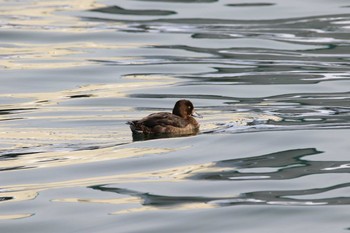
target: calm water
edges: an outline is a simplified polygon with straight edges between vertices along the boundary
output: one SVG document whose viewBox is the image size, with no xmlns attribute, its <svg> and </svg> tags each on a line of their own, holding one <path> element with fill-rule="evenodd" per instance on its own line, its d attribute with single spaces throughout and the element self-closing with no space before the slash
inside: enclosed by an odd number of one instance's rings
<svg viewBox="0 0 350 233">
<path fill-rule="evenodd" d="M 131 0 L 87 1 L 0 0 L 0 233 L 71 232 L 175 232 L 228 232 L 284 232 L 348 232 L 350 228 L 350 161 L 349 156 L 350 116 L 350 2 L 346 0 L 284 0 L 262 1 L 216 0 Z M 204 118 L 200 119 L 201 133 L 195 136 L 141 141 L 134 140 L 125 121 L 140 118 L 154 111 L 170 111 L 177 99 L 190 98 Z"/>
</svg>

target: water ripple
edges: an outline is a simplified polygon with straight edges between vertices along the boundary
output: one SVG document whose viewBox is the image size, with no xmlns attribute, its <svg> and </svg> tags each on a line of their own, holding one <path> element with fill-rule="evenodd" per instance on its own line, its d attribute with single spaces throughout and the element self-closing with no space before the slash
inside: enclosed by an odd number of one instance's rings
<svg viewBox="0 0 350 233">
<path fill-rule="evenodd" d="M 232 232 L 233 227 L 242 232 L 273 231 L 296 232 L 302 228 L 317 232 L 339 232 L 349 228 L 347 220 L 350 162 L 347 157 L 350 122 L 349 62 L 350 58 L 350 15 L 344 2 L 282 1 L 277 2 L 259 1 L 251 2 L 218 0 L 146 0 L 107 2 L 63 0 L 59 2 L 51 1 L 0 1 L 1 60 L 0 113 L 0 171 L 1 175 L 0 204 L 1 232 L 80 232 L 84 231 L 105 232 L 175 232 Z M 177 99 L 190 99 L 204 118 L 200 119 L 201 133 L 191 137 L 160 137 L 134 140 L 125 121 L 139 119 L 153 112 L 170 111 Z M 292 221 L 299 224 L 285 226 Z"/>
</svg>

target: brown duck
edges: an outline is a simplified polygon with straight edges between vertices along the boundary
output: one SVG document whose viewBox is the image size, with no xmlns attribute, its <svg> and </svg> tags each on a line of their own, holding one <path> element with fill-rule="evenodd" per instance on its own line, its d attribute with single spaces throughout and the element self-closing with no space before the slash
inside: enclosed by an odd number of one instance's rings
<svg viewBox="0 0 350 233">
<path fill-rule="evenodd" d="M 127 122 L 130 126 L 131 131 L 135 134 L 153 135 L 158 134 L 184 135 L 189 135 L 197 133 L 199 130 L 199 123 L 192 117 L 202 117 L 194 111 L 194 107 L 192 103 L 188 100 L 178 100 L 173 109 L 172 113 L 166 112 L 160 112 L 151 114 L 145 117 L 140 120 L 136 120 Z"/>
</svg>

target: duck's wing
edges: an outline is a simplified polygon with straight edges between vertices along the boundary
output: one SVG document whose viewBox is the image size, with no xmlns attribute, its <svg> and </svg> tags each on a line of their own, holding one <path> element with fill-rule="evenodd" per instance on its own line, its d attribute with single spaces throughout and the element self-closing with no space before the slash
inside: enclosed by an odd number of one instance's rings
<svg viewBox="0 0 350 233">
<path fill-rule="evenodd" d="M 150 114 L 150 115 L 144 118 L 137 122 L 137 124 L 141 124 L 149 128 L 152 128 L 156 126 L 164 126 L 162 127 L 170 126 L 182 128 L 186 127 L 189 123 L 184 119 L 178 116 L 171 113 L 164 112 L 160 112 L 158 113 Z"/>
</svg>

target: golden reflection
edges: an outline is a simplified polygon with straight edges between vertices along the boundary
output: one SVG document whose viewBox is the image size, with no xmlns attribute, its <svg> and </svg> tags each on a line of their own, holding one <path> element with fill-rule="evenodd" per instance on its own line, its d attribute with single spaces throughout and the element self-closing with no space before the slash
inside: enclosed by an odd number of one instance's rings
<svg viewBox="0 0 350 233">
<path fill-rule="evenodd" d="M 104 6 L 104 5 L 98 3 L 94 0 L 86 0 L 82 1 L 78 0 L 43 1 L 37 1 L 33 0 L 29 1 L 25 4 L 20 1 L 7 1 L 4 0 L 0 1 L 2 8 L 0 12 L 0 17 L 9 21 L 5 24 L 1 25 L 5 29 L 25 29 L 44 30 L 70 32 L 77 32 L 86 31 L 86 29 L 98 23 L 82 21 L 75 17 L 63 14 L 61 13 L 67 11 L 71 12 L 76 11 L 82 11 Z"/>
<path fill-rule="evenodd" d="M 127 134 L 124 135 L 115 131 L 118 129 L 106 131 L 106 130 L 94 131 L 86 129 L 71 129 L 49 128 L 40 129 L 42 128 L 19 128 L 15 125 L 8 124 L 7 127 L 0 127 L 0 140 L 2 143 L 6 143 L 7 148 L 2 148 L 6 154 L 5 150 L 10 152 L 13 150 L 18 150 L 23 153 L 32 151 L 36 152 L 51 151 L 58 148 L 62 150 L 69 151 L 75 149 L 69 147 L 69 144 L 75 144 L 81 147 L 93 145 L 103 145 L 107 143 L 111 144 L 111 139 L 112 135 L 120 143 L 125 143 L 131 141 L 126 138 Z M 30 148 L 30 150 L 26 152 L 25 148 Z M 18 162 L 22 164 L 22 162 L 15 160 Z M 22 156 L 18 159 L 21 160 Z M 0 167 L 2 167 L 2 163 Z"/>
<path fill-rule="evenodd" d="M 119 98 L 126 97 L 128 92 L 140 89 L 151 88 L 162 86 L 171 85 L 176 83 L 176 79 L 168 76 L 161 76 L 164 78 L 160 81 L 152 80 L 141 81 L 135 82 L 117 83 L 111 84 L 94 84 L 82 86 L 73 89 L 54 92 L 26 93 L 0 94 L 0 97 L 11 98 L 17 98 L 32 99 L 32 101 L 20 103 L 16 103 L 16 108 L 36 108 L 44 106 L 53 105 L 57 108 L 56 104 L 66 101 L 72 100 L 70 96 L 81 96 L 83 95 L 92 96 L 95 98 Z M 0 106 L 4 108 L 11 106 Z M 1 117 L 7 117 L 6 116 L 0 116 Z"/>
<path fill-rule="evenodd" d="M 141 206 L 143 207 L 135 208 L 130 208 L 119 211 L 118 211 L 111 213 L 111 215 L 128 214 L 142 212 L 151 211 L 155 211 L 160 209 L 158 207 L 146 206 Z"/>
<path fill-rule="evenodd" d="M 121 159 L 152 154 L 168 153 L 176 150 L 177 149 L 165 148 L 117 148 L 112 147 L 108 148 L 91 150 L 71 151 L 64 151 L 62 152 L 58 151 L 21 155 L 20 159 L 6 160 L 1 162 L 0 168 L 3 169 L 15 167 L 27 167 L 42 168 L 64 166 L 70 165 L 104 161 L 116 159 Z"/>
<path fill-rule="evenodd" d="M 179 81 L 179 79 L 177 78 L 164 75 L 146 75 L 138 74 L 134 74 L 132 75 L 127 75 L 123 76 L 123 79 L 126 80 L 132 80 L 140 81 L 138 80 L 156 81 L 162 83 L 165 81 L 166 82 L 178 83 Z"/>
<path fill-rule="evenodd" d="M 7 192 L 8 191 L 6 189 L 2 189 L 2 191 L 6 191 L 6 192 L 0 192 L 0 198 L 12 197 L 11 198 L 10 200 L 6 200 L 7 203 L 10 202 L 20 201 L 31 200 L 35 199 L 38 195 L 38 193 L 34 191 L 30 191 L 12 192 Z"/>
<path fill-rule="evenodd" d="M 219 171 L 223 171 L 229 168 L 223 168 L 215 167 L 213 163 L 207 163 L 209 164 L 192 165 L 188 166 L 184 166 L 156 171 L 144 172 L 127 174 L 123 174 L 108 176 L 95 177 L 72 180 L 37 184 L 29 184 L 6 186 L 4 186 L 1 188 L 7 192 L 15 192 L 32 191 L 37 192 L 50 189 L 65 188 L 80 187 L 84 187 L 97 185 L 102 184 L 126 183 L 149 182 L 180 182 L 197 173 Z M 153 149 L 150 148 L 150 154 Z M 140 151 L 145 149 L 140 148 Z"/>
<path fill-rule="evenodd" d="M 6 59 L 2 59 L 1 66 L 7 69 L 52 69 L 67 68 L 81 66 L 85 66 L 95 64 L 88 55 L 86 57 L 76 56 L 80 54 L 88 54 L 93 50 L 128 49 L 141 47 L 145 44 L 133 43 L 118 44 L 112 43 L 107 43 L 79 42 L 69 42 L 67 43 L 37 44 L 28 44 L 16 43 L 16 46 L 6 47 L 2 47 L 0 54 Z M 125 57 L 99 57 L 100 60 L 110 60 L 114 61 L 123 60 L 131 60 L 136 58 L 131 58 L 123 56 Z"/>
<path fill-rule="evenodd" d="M 1 213 L 0 218 L 0 220 L 12 220 L 21 219 L 33 216 L 35 214 L 12 214 L 2 215 Z"/>
<path fill-rule="evenodd" d="M 229 168 L 223 168 L 215 167 L 213 163 L 209 163 L 207 164 L 185 166 L 181 166 L 176 168 L 166 169 L 154 172 L 155 171 L 107 176 L 86 178 L 74 180 L 70 180 L 55 182 L 36 184 L 13 185 L 6 187 L 2 187 L 2 196 L 11 196 L 15 197 L 12 201 L 21 201 L 34 199 L 38 194 L 40 192 L 44 190 L 79 187 L 86 187 L 103 184 L 139 183 L 152 182 L 181 182 L 197 173 L 219 171 L 223 171 Z M 143 201 L 142 198 L 130 196 L 131 197 L 103 199 L 83 198 L 61 198 L 53 199 L 54 202 L 71 202 L 88 203 L 111 204 L 121 205 L 124 204 L 138 204 L 142 205 Z M 158 207 L 148 206 L 142 206 L 138 208 L 130 208 L 112 213 L 113 214 L 121 214 L 146 211 L 164 209 L 170 208 L 180 210 L 186 210 L 204 208 L 212 208 L 215 206 L 208 203 L 203 202 L 199 203 L 180 203 L 175 205 Z"/>
<path fill-rule="evenodd" d="M 90 199 L 74 198 L 70 198 L 54 199 L 50 201 L 56 202 L 60 202 L 77 203 L 89 203 L 108 204 L 119 204 L 117 205 L 124 204 L 138 203 L 140 202 L 140 198 L 134 197 L 129 197 L 125 198 L 121 198 L 105 199 Z"/>
<path fill-rule="evenodd" d="M 179 204 L 172 206 L 163 207 L 157 206 L 158 207 L 150 206 L 142 206 L 138 208 L 130 208 L 123 210 L 118 211 L 111 213 L 112 215 L 127 214 L 142 212 L 156 211 L 169 209 L 184 210 L 195 210 L 202 209 L 215 208 L 215 206 L 211 204 L 205 203 L 185 203 L 183 204 Z"/>
<path fill-rule="evenodd" d="M 20 1 L 8 1 L 0 0 L 1 5 L 0 16 L 0 29 L 8 31 L 21 32 L 31 34 L 44 31 L 50 33 L 67 33 L 63 35 L 72 35 L 72 33 L 89 33 L 89 38 L 93 33 L 97 33 L 105 28 L 121 26 L 115 22 L 95 22 L 82 20 L 78 17 L 69 15 L 79 11 L 82 14 L 88 10 L 105 6 L 93 0 L 87 0 L 83 1 L 77 0 L 45 1 L 27 1 L 25 5 Z M 85 54 L 94 53 L 94 50 L 102 50 L 106 49 L 111 50 L 136 48 L 145 46 L 145 44 L 124 42 L 112 43 L 98 42 L 100 43 L 84 42 L 84 36 L 81 37 L 82 42 L 69 42 L 53 41 L 47 44 L 39 43 L 34 39 L 32 44 L 17 43 L 9 42 L 10 46 L 6 45 L 1 47 L 0 56 L 3 57 L 0 67 L 8 69 L 56 69 L 90 65 L 95 62 L 89 60 L 93 58 L 103 60 L 134 60 L 134 57 L 130 58 L 124 56 L 120 57 L 99 57 L 88 55 L 84 57 L 80 54 Z M 53 38 L 56 34 L 50 34 Z M 100 27 L 101 23 L 104 27 Z"/>
</svg>

